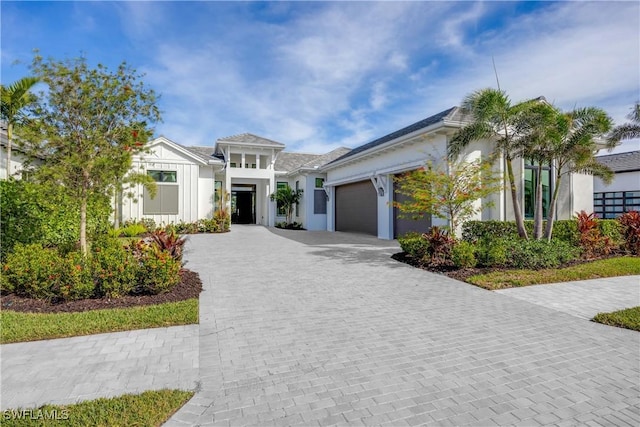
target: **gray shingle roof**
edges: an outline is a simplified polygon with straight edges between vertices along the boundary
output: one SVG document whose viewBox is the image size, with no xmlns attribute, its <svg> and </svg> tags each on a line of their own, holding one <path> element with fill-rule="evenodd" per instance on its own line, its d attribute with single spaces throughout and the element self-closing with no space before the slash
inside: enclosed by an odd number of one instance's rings
<svg viewBox="0 0 640 427">
<path fill-rule="evenodd" d="M 214 148 L 212 147 L 196 146 L 183 146 L 183 149 L 184 148 L 190 152 L 206 160 L 207 160 L 211 159 L 214 153 Z"/>
<path fill-rule="evenodd" d="M 321 155 L 314 159 L 308 162 L 300 167 L 307 168 L 311 168 L 320 167 L 346 154 L 352 150 L 345 147 L 340 147 L 325 154 Z"/>
<path fill-rule="evenodd" d="M 299 168 L 303 165 L 315 159 L 321 155 L 314 154 L 302 153 L 280 152 L 276 160 L 275 165 L 275 170 L 289 172 L 295 170 Z"/>
<path fill-rule="evenodd" d="M 244 134 L 235 135 L 222 138 L 218 139 L 218 142 L 236 143 L 240 144 L 244 143 L 271 146 L 280 148 L 284 148 L 286 146 L 284 144 L 248 133 L 242 133 Z"/>
<path fill-rule="evenodd" d="M 370 142 L 355 148 L 349 152 L 335 159 L 331 163 L 348 158 L 388 142 L 403 136 L 432 125 L 444 120 L 450 115 L 449 119 L 462 122 L 463 118 L 457 107 L 453 107 L 412 124 L 406 127 L 396 131 Z"/>
<path fill-rule="evenodd" d="M 628 152 L 601 156 L 596 157 L 598 162 L 608 167 L 615 172 L 623 172 L 640 171 L 640 150 Z"/>
</svg>

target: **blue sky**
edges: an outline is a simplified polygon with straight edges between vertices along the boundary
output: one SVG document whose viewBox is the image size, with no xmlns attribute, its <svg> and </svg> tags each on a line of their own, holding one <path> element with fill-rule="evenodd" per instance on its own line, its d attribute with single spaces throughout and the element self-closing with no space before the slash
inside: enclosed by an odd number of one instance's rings
<svg viewBox="0 0 640 427">
<path fill-rule="evenodd" d="M 248 132 L 286 143 L 288 151 L 323 153 L 340 146 L 355 147 L 460 103 L 465 95 L 477 89 L 496 86 L 492 62 L 494 56 L 502 87 L 515 102 L 542 95 L 563 109 L 585 106 L 601 106 L 620 124 L 640 96 L 640 2 L 168 2 L 1 2 L 1 82 L 5 84 L 27 75 L 35 47 L 45 56 L 60 59 L 83 55 L 93 64 L 101 62 L 113 69 L 123 60 L 146 75 L 144 81 L 161 95 L 160 104 L 164 121 L 156 126 L 156 132 L 184 145 L 213 145 L 218 138 Z M 631 141 L 617 151 L 640 149 L 640 141 Z"/>
</svg>

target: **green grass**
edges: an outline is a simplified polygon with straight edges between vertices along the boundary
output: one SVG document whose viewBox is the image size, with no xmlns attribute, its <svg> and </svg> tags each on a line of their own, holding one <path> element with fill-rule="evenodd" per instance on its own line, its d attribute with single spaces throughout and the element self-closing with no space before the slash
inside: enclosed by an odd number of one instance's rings
<svg viewBox="0 0 640 427">
<path fill-rule="evenodd" d="M 175 390 L 161 390 L 159 391 L 150 391 L 137 395 L 125 395 L 114 398 L 103 398 L 71 405 L 46 405 L 37 409 L 27 410 L 4 410 L 2 416 L 2 427 L 44 426 L 57 425 L 68 427 L 105 426 L 160 426 L 168 419 L 193 396 L 194 392 Z M 16 418 L 22 414 L 22 419 Z"/>
<path fill-rule="evenodd" d="M 607 325 L 619 327 L 636 331 L 640 331 L 640 306 L 626 309 L 609 313 L 598 313 L 593 319 L 593 321 Z"/>
<path fill-rule="evenodd" d="M 0 322 L 1 326 L 0 343 L 7 343 L 40 340 L 138 329 L 190 324 L 198 323 L 198 298 L 189 300 L 155 305 L 115 309 L 110 309 L 69 313 L 26 313 L 4 310 L 0 311 Z"/>
<path fill-rule="evenodd" d="M 624 257 L 604 259 L 560 269 L 522 270 L 504 270 L 468 277 L 467 282 L 486 289 L 493 290 L 539 284 L 551 283 L 630 275 L 640 275 L 640 257 L 628 257 Z"/>
</svg>

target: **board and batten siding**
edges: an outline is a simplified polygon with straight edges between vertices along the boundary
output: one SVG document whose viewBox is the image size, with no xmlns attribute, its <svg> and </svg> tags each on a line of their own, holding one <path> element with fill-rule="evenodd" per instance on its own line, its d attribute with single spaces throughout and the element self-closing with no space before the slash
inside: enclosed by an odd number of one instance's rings
<svg viewBox="0 0 640 427">
<path fill-rule="evenodd" d="M 163 185 L 178 185 L 178 213 L 173 215 L 169 214 L 144 214 L 143 203 L 144 190 L 142 185 L 138 185 L 135 190 L 137 201 L 125 197 L 123 201 L 122 214 L 123 220 L 148 218 L 154 220 L 157 225 L 181 222 L 193 222 L 206 216 L 201 214 L 211 211 L 211 197 L 213 193 L 213 172 L 200 172 L 201 166 L 171 147 L 161 142 L 151 148 L 151 153 L 145 154 L 143 158 L 134 158 L 133 169 L 141 171 L 157 170 L 164 171 L 176 171 L 176 183 Z M 206 188 L 205 182 L 211 180 L 209 186 L 211 190 L 209 194 L 200 194 L 200 187 L 201 182 Z M 207 199 L 209 203 L 203 206 L 202 202 Z M 204 165 L 203 170 L 211 168 Z"/>
</svg>

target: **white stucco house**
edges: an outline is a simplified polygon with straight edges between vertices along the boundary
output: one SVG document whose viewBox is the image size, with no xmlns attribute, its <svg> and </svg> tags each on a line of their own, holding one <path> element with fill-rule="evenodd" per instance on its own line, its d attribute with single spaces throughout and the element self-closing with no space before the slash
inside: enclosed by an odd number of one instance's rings
<svg viewBox="0 0 640 427">
<path fill-rule="evenodd" d="M 314 154 L 287 152 L 283 143 L 248 133 L 218 139 L 212 147 L 186 147 L 162 136 L 147 143 L 147 153 L 134 156 L 133 169 L 151 175 L 158 184 L 158 193 L 153 199 L 141 185 L 133 189 L 134 198 L 124 198 L 116 213 L 121 220 L 149 218 L 160 224 L 195 221 L 202 218 L 211 218 L 215 210 L 226 206 L 232 216 L 232 223 L 255 224 L 270 226 L 285 220 L 285 213 L 269 196 L 282 186 L 303 190 L 302 200 L 295 210 L 293 219 L 309 230 L 347 231 L 370 234 L 382 239 L 392 239 L 409 231 L 426 231 L 430 225 L 444 225 L 443 220 L 427 218 L 416 221 L 402 218 L 391 203 L 399 197 L 394 191 L 394 176 L 416 169 L 429 160 L 442 162 L 447 152 L 447 145 L 454 133 L 466 123 L 460 108 L 453 107 L 352 149 L 340 148 L 324 154 Z M 573 173 L 564 178 L 560 189 L 556 219 L 569 219 L 579 210 L 593 211 L 594 180 L 592 176 Z M 514 220 L 510 193 L 504 190 L 476 203 L 481 209 L 475 220 Z M 525 217 L 533 217 L 535 178 L 534 168 L 524 159 L 514 161 L 514 170 L 522 197 L 520 201 Z M 461 155 L 464 159 L 471 160 L 489 155 L 493 148 L 491 141 L 478 141 L 469 145 Z M 554 184 L 552 166 L 543 171 L 543 210 L 545 214 Z M 504 171 L 505 165 L 502 160 L 494 166 L 499 171 Z"/>
<path fill-rule="evenodd" d="M 295 210 L 293 219 L 309 230 L 327 230 L 326 193 L 323 186 L 325 175 L 317 170 L 324 164 L 346 153 L 350 149 L 340 148 L 323 155 L 284 152 L 285 144 L 251 134 L 246 133 L 216 140 L 215 147 L 185 147 L 164 137 L 157 138 L 148 144 L 148 153 L 134 157 L 133 169 L 149 173 L 158 183 L 158 194 L 152 199 L 141 185 L 135 189 L 133 198 L 124 198 L 120 215 L 123 220 L 142 218 L 152 218 L 157 224 L 195 221 L 201 218 L 210 218 L 217 209 L 224 205 L 231 211 L 232 223 L 273 226 L 278 222 L 285 220 L 285 214 L 269 196 L 279 188 L 288 185 L 293 189 L 303 189 L 303 198 Z"/>
<path fill-rule="evenodd" d="M 356 148 L 320 169 L 327 174 L 325 185 L 329 196 L 327 229 L 333 231 L 353 231 L 376 235 L 382 239 L 392 239 L 409 231 L 424 231 L 429 225 L 446 225 L 443 220 L 427 218 L 419 221 L 400 218 L 398 211 L 391 206 L 397 195 L 394 191 L 394 176 L 417 168 L 423 165 L 427 159 L 444 159 L 447 152 L 447 145 L 453 134 L 466 123 L 459 107 L 453 107 Z M 584 209 L 590 213 L 593 209 L 593 179 L 590 175 L 570 174 L 560 185 L 556 219 L 568 219 L 577 211 Z M 514 216 L 510 193 L 504 190 L 478 202 L 481 209 L 474 220 L 513 220 Z M 514 161 L 514 173 L 519 179 L 518 187 L 522 195 L 521 204 L 526 218 L 533 218 L 535 179 L 534 168 L 523 159 Z M 461 155 L 464 160 L 472 160 L 490 155 L 493 148 L 490 140 L 471 143 Z M 551 168 L 543 170 L 543 209 L 545 214 L 553 189 L 553 174 Z M 502 172 L 506 167 L 502 160 L 495 167 Z"/>
<path fill-rule="evenodd" d="M 597 216 L 601 218 L 616 218 L 625 213 L 633 210 L 640 211 L 640 150 L 628 152 L 606 155 L 596 157 L 599 162 L 613 170 L 615 175 L 613 181 L 607 185 L 598 178 L 594 178 L 594 210 Z"/>
</svg>

